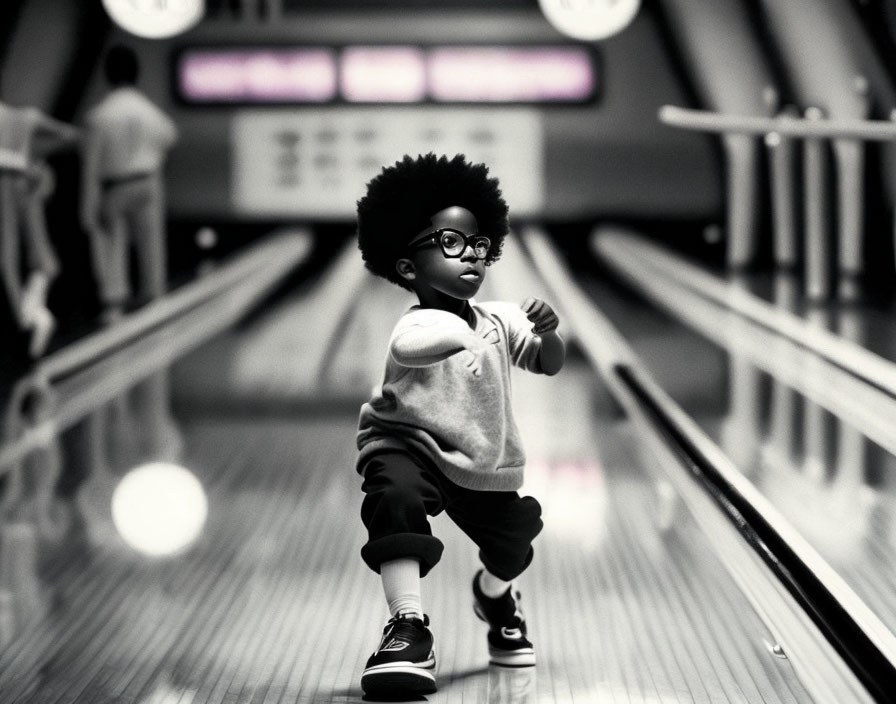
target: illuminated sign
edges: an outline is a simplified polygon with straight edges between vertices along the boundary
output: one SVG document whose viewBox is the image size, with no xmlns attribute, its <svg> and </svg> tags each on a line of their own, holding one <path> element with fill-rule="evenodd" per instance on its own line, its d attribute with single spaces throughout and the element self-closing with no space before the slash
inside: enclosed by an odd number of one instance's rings
<svg viewBox="0 0 896 704">
<path fill-rule="evenodd" d="M 441 46 L 424 48 L 412 46 L 353 46 L 338 50 L 320 47 L 216 48 L 190 48 L 180 53 L 176 59 L 177 95 L 189 104 L 316 104 L 333 102 L 381 104 L 462 103 L 582 103 L 593 99 L 598 87 L 593 51 L 580 46 Z"/>
<path fill-rule="evenodd" d="M 490 48 L 448 47 L 432 49 L 429 59 L 430 94 L 435 100 L 443 102 L 579 102 L 591 97 L 594 91 L 593 63 L 589 54 L 581 49 L 553 48 Z"/>
<path fill-rule="evenodd" d="M 340 74 L 341 94 L 347 100 L 353 102 L 420 102 L 426 98 L 427 85 L 425 57 L 420 49 L 409 47 L 354 47 L 344 50 L 341 57 Z"/>
<path fill-rule="evenodd" d="M 229 102 L 240 103 L 263 102 L 280 102 L 317 103 L 330 101 L 337 96 L 337 77 L 334 58 L 330 49 L 278 49 L 273 50 L 191 50 L 182 55 L 177 67 L 179 88 L 182 96 L 193 102 Z"/>
</svg>

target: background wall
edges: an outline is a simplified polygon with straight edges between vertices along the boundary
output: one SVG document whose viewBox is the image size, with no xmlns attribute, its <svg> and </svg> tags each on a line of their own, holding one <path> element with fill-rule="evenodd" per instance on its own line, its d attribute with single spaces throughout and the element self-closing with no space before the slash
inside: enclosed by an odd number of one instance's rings
<svg viewBox="0 0 896 704">
<path fill-rule="evenodd" d="M 544 207 L 538 215 L 549 222 L 607 217 L 704 219 L 717 217 L 722 207 L 720 172 L 713 140 L 665 127 L 656 118 L 658 108 L 667 102 L 685 106 L 691 102 L 678 76 L 655 16 L 646 6 L 634 24 L 621 34 L 596 46 L 599 60 L 599 95 L 596 103 L 584 107 L 552 106 L 536 108 L 543 126 Z M 174 99 L 170 61 L 175 52 L 188 45 L 234 45 L 281 44 L 338 46 L 351 44 L 568 43 L 545 21 L 538 9 L 480 9 L 462 11 L 385 10 L 329 13 L 309 11 L 285 14 L 277 23 L 239 23 L 225 16 L 210 18 L 191 32 L 169 41 L 144 41 L 112 34 L 110 41 L 126 40 L 138 50 L 145 70 L 140 86 L 174 116 L 182 128 L 182 140 L 172 153 L 169 164 L 171 216 L 177 218 L 199 219 L 213 216 L 239 220 L 251 217 L 233 208 L 231 137 L 235 108 L 183 106 Z M 104 88 L 97 77 L 85 96 L 85 106 L 97 99 Z M 301 112 L 301 107 L 274 109 Z M 425 106 L 437 113 L 439 106 Z"/>
</svg>

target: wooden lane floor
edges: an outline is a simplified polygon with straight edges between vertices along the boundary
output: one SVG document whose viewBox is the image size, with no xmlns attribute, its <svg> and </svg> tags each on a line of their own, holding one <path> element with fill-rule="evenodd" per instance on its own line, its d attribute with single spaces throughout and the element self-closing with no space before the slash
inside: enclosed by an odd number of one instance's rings
<svg viewBox="0 0 896 704">
<path fill-rule="evenodd" d="M 896 375 L 891 359 L 894 336 L 881 311 L 869 305 L 818 305 L 807 308 L 800 297 L 801 281 L 789 272 L 772 277 L 732 277 L 725 279 L 701 274 L 706 297 L 681 288 L 673 291 L 667 283 L 693 271 L 667 259 L 674 266 L 651 268 L 638 283 L 659 305 L 648 322 L 641 315 L 640 330 L 630 325 L 630 308 L 613 284 L 583 276 L 583 284 L 644 355 L 649 365 L 687 411 L 769 503 L 816 554 L 834 576 L 839 602 L 848 605 L 888 653 L 896 655 L 896 563 L 892 549 L 896 510 L 896 401 L 889 379 Z M 651 351 L 645 330 L 655 339 L 690 339 L 690 355 L 673 355 L 655 345 Z M 726 294 L 744 311 L 763 310 L 754 319 L 728 308 Z M 715 374 L 710 364 L 694 365 L 697 358 L 714 360 Z M 781 315 L 778 330 L 768 324 L 775 315 Z M 847 364 L 851 354 L 864 363 Z M 825 343 L 808 344 L 813 335 Z M 873 384 L 854 373 L 866 373 Z M 763 308 L 772 300 L 778 308 Z"/>
<path fill-rule="evenodd" d="M 360 482 L 353 469 L 355 414 L 239 416 L 193 414 L 180 417 L 185 466 L 199 478 L 208 498 L 208 519 L 198 541 L 183 554 L 163 559 L 142 557 L 117 536 L 106 501 L 117 478 L 111 472 L 84 484 L 92 500 L 79 502 L 84 531 L 71 530 L 54 541 L 33 538 L 26 525 L 7 525 L 4 545 L 32 546 L 35 561 L 19 560 L 16 574 L 3 576 L 4 640 L 0 661 L 0 702 L 36 704 L 104 703 L 169 704 L 360 702 L 359 675 L 387 617 L 378 577 L 361 563 Z M 546 529 L 536 542 L 536 560 L 519 582 L 539 661 L 534 669 L 510 670 L 488 666 L 484 627 L 471 612 L 470 580 L 477 566 L 475 548 L 445 517 L 433 519 L 434 532 L 446 543 L 445 559 L 424 582 L 424 601 L 437 641 L 439 691 L 425 699 L 434 702 L 808 702 L 786 659 L 775 657 L 768 647 L 774 640 L 733 585 L 688 516 L 643 468 L 644 458 L 624 419 L 615 416 L 590 370 L 574 357 L 562 375 L 549 379 L 521 375 L 516 382 L 518 417 L 530 454 L 526 491 L 544 505 Z M 28 601 L 27 619 L 15 620 Z"/>
<path fill-rule="evenodd" d="M 367 280 L 348 314 L 324 342 L 316 326 L 329 317 L 302 296 L 177 362 L 170 373 L 183 452 L 180 461 L 199 481 L 207 498 L 207 518 L 196 542 L 174 557 L 147 557 L 124 541 L 114 523 L 109 503 L 128 466 L 111 455 L 108 467 L 80 467 L 88 477 L 72 500 L 57 506 L 61 530 L 41 531 L 13 511 L 0 534 L 0 701 L 4 704 L 281 704 L 361 701 L 360 674 L 388 616 L 378 576 L 365 567 L 358 552 L 365 539 L 359 515 L 362 493 L 354 467 L 357 408 L 380 373 L 391 324 L 410 302 L 391 286 Z M 546 528 L 536 541 L 536 559 L 518 582 L 539 661 L 535 669 L 507 669 L 488 666 L 485 627 L 472 613 L 470 583 L 477 566 L 476 549 L 444 515 L 433 519 L 433 529 L 446 545 L 444 559 L 424 582 L 423 600 L 436 638 L 439 691 L 425 700 L 436 702 L 809 702 L 788 660 L 774 653 L 775 640 L 727 574 L 688 512 L 648 468 L 653 461 L 590 369 L 574 352 L 562 373 L 552 379 L 519 373 L 514 378 L 515 409 L 529 457 L 524 491 L 542 502 Z M 490 278 L 486 299 L 522 300 L 538 288 L 511 244 Z M 148 516 L 150 537 L 163 532 L 162 511 Z M 330 355 L 304 349 L 312 342 L 329 346 Z M 122 442 L 140 427 L 124 426 Z"/>
</svg>

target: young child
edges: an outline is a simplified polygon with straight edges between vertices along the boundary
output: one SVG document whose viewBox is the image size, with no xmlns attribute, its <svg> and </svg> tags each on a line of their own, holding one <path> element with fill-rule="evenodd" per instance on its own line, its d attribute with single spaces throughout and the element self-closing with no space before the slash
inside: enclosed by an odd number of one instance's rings
<svg viewBox="0 0 896 704">
<path fill-rule="evenodd" d="M 541 507 L 533 497 L 519 497 L 525 459 L 521 440 L 512 415 L 510 391 L 510 364 L 538 373 L 554 375 L 563 367 L 566 346 L 556 331 L 559 318 L 545 302 L 530 297 L 524 304 L 473 302 L 489 266 L 499 258 L 508 228 L 508 208 L 486 166 L 468 163 L 462 154 L 450 159 L 430 154 L 413 159 L 408 156 L 370 181 L 366 195 L 358 202 L 358 243 L 368 270 L 416 294 L 419 301 L 400 318 L 391 336 L 384 380 L 360 411 L 357 469 L 364 476 L 362 518 L 370 537 L 360 553 L 368 566 L 380 575 L 391 615 L 378 648 L 368 660 L 360 682 L 367 695 L 435 692 L 433 637 L 421 603 L 420 580 L 439 562 L 444 544 L 432 535 L 428 518 L 444 511 L 478 546 L 482 566 L 473 580 L 474 612 L 489 625 L 488 642 L 491 663 L 512 666 L 534 666 L 535 657 L 513 582 L 533 560 L 532 541 L 542 528 Z"/>
</svg>

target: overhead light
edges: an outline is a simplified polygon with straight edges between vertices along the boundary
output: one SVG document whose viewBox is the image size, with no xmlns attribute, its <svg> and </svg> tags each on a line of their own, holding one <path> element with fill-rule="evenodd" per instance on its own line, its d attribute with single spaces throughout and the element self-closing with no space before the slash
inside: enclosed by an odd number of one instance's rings
<svg viewBox="0 0 896 704">
<path fill-rule="evenodd" d="M 542 12 L 555 29 L 572 38 L 585 41 L 599 40 L 615 35 L 627 27 L 636 16 L 641 4 L 641 0 L 539 0 Z"/>
<path fill-rule="evenodd" d="M 137 36 L 147 38 L 167 38 L 182 33 L 199 22 L 205 12 L 205 0 L 102 0 L 107 13 L 116 24 L 126 31 Z"/>
</svg>

